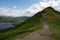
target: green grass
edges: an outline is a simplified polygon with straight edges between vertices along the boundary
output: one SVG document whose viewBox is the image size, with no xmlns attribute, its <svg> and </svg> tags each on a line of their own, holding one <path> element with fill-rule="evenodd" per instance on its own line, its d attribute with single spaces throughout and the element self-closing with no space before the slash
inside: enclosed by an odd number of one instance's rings
<svg viewBox="0 0 60 40">
<path fill-rule="evenodd" d="M 51 30 L 54 34 L 54 36 L 55 40 L 60 40 L 60 12 L 54 10 L 53 8 L 49 7 L 43 10 L 44 13 L 42 14 L 47 18 L 48 22 L 49 25 Z"/>
<path fill-rule="evenodd" d="M 31 28 L 26 29 L 26 32 L 22 34 L 20 34 L 16 36 L 12 38 L 8 38 L 11 40 L 13 40 L 17 38 L 17 36 L 19 36 L 21 38 L 25 36 L 26 36 L 32 32 L 36 30 L 38 30 L 42 28 L 42 24 L 39 22 L 37 23 L 33 26 L 29 27 Z M 8 39 L 7 38 L 7 40 L 8 40 Z"/>
<path fill-rule="evenodd" d="M 53 22 L 55 21 L 51 22 L 49 20 L 48 24 L 49 23 L 51 29 L 54 33 L 55 34 L 55 38 L 56 40 L 60 40 L 60 20 L 58 23 L 58 19 L 57 21 Z"/>
<path fill-rule="evenodd" d="M 10 29 L 10 30 L 5 31 L 7 32 L 0 32 L 0 40 L 4 40 L 8 39 L 17 35 L 20 35 L 25 33 L 35 31 L 33 30 L 41 29 L 42 25 L 40 20 L 42 16 L 40 13 L 35 15 L 32 17 L 32 18 L 19 25 L 15 27 Z"/>
<path fill-rule="evenodd" d="M 48 9 L 48 10 L 48 12 L 46 12 L 47 10 L 45 10 L 45 14 L 46 13 L 48 14 L 44 15 L 47 17 L 49 26 L 50 26 L 51 31 L 55 34 L 54 38 L 56 39 L 54 40 L 60 40 L 60 13 L 56 11 L 55 12 L 52 8 L 52 10 Z"/>
</svg>

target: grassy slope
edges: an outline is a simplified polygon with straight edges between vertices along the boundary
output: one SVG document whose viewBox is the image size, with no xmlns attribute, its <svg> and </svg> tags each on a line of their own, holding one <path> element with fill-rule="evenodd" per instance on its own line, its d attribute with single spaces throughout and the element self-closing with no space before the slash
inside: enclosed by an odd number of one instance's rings
<svg viewBox="0 0 60 40">
<path fill-rule="evenodd" d="M 51 29 L 55 34 L 55 38 L 56 40 L 60 40 L 60 13 L 51 8 L 46 8 L 44 11 L 45 14 L 46 12 L 45 16 L 46 16 L 48 20 L 48 24 L 49 24 Z M 48 12 L 47 13 L 47 11 L 48 11 Z"/>
<path fill-rule="evenodd" d="M 31 32 L 38 29 L 41 29 L 42 25 L 40 21 L 40 19 L 42 16 L 40 12 L 35 15 L 30 19 L 26 21 L 20 25 L 16 26 L 18 27 L 12 28 L 12 29 L 5 32 L 0 32 L 0 40 L 4 40 L 11 37 L 15 36 L 19 34 L 19 35 L 22 34 L 29 32 Z"/>
</svg>

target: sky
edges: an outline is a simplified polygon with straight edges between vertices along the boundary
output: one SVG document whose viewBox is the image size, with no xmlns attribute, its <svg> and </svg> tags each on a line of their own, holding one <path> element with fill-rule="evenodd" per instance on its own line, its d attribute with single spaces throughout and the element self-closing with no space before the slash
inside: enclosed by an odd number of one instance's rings
<svg viewBox="0 0 60 40">
<path fill-rule="evenodd" d="M 38 3 L 40 1 L 38 0 L 0 0 L 0 7 L 8 8 L 13 9 L 14 5 L 15 7 L 16 5 L 17 9 L 22 9 L 20 10 L 25 9 L 33 4 Z"/>
<path fill-rule="evenodd" d="M 26 16 L 32 16 L 38 12 L 39 11 L 41 11 L 45 8 L 50 6 L 54 8 L 55 10 L 60 11 L 60 0 L 0 0 L 0 16 L 9 16 L 13 17 Z"/>
</svg>

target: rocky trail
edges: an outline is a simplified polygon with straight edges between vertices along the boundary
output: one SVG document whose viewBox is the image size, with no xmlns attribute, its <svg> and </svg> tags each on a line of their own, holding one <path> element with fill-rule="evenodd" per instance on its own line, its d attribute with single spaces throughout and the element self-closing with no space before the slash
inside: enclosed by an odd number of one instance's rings
<svg viewBox="0 0 60 40">
<path fill-rule="evenodd" d="M 51 32 L 46 20 L 47 19 L 43 19 L 42 22 L 43 26 L 41 30 L 38 30 L 33 32 L 29 35 L 24 37 L 25 38 L 19 39 L 16 40 L 54 40 L 53 36 L 53 32 Z"/>
</svg>

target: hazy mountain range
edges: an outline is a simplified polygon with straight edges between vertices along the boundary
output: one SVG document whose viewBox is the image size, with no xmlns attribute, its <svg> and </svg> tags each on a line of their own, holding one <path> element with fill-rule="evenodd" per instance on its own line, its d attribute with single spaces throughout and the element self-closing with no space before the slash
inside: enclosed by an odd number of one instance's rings
<svg viewBox="0 0 60 40">
<path fill-rule="evenodd" d="M 25 16 L 19 17 L 14 17 L 4 16 L 0 16 L 0 23 L 14 23 L 12 24 L 18 23 L 16 24 L 21 23 L 28 19 L 30 17 Z"/>
</svg>

